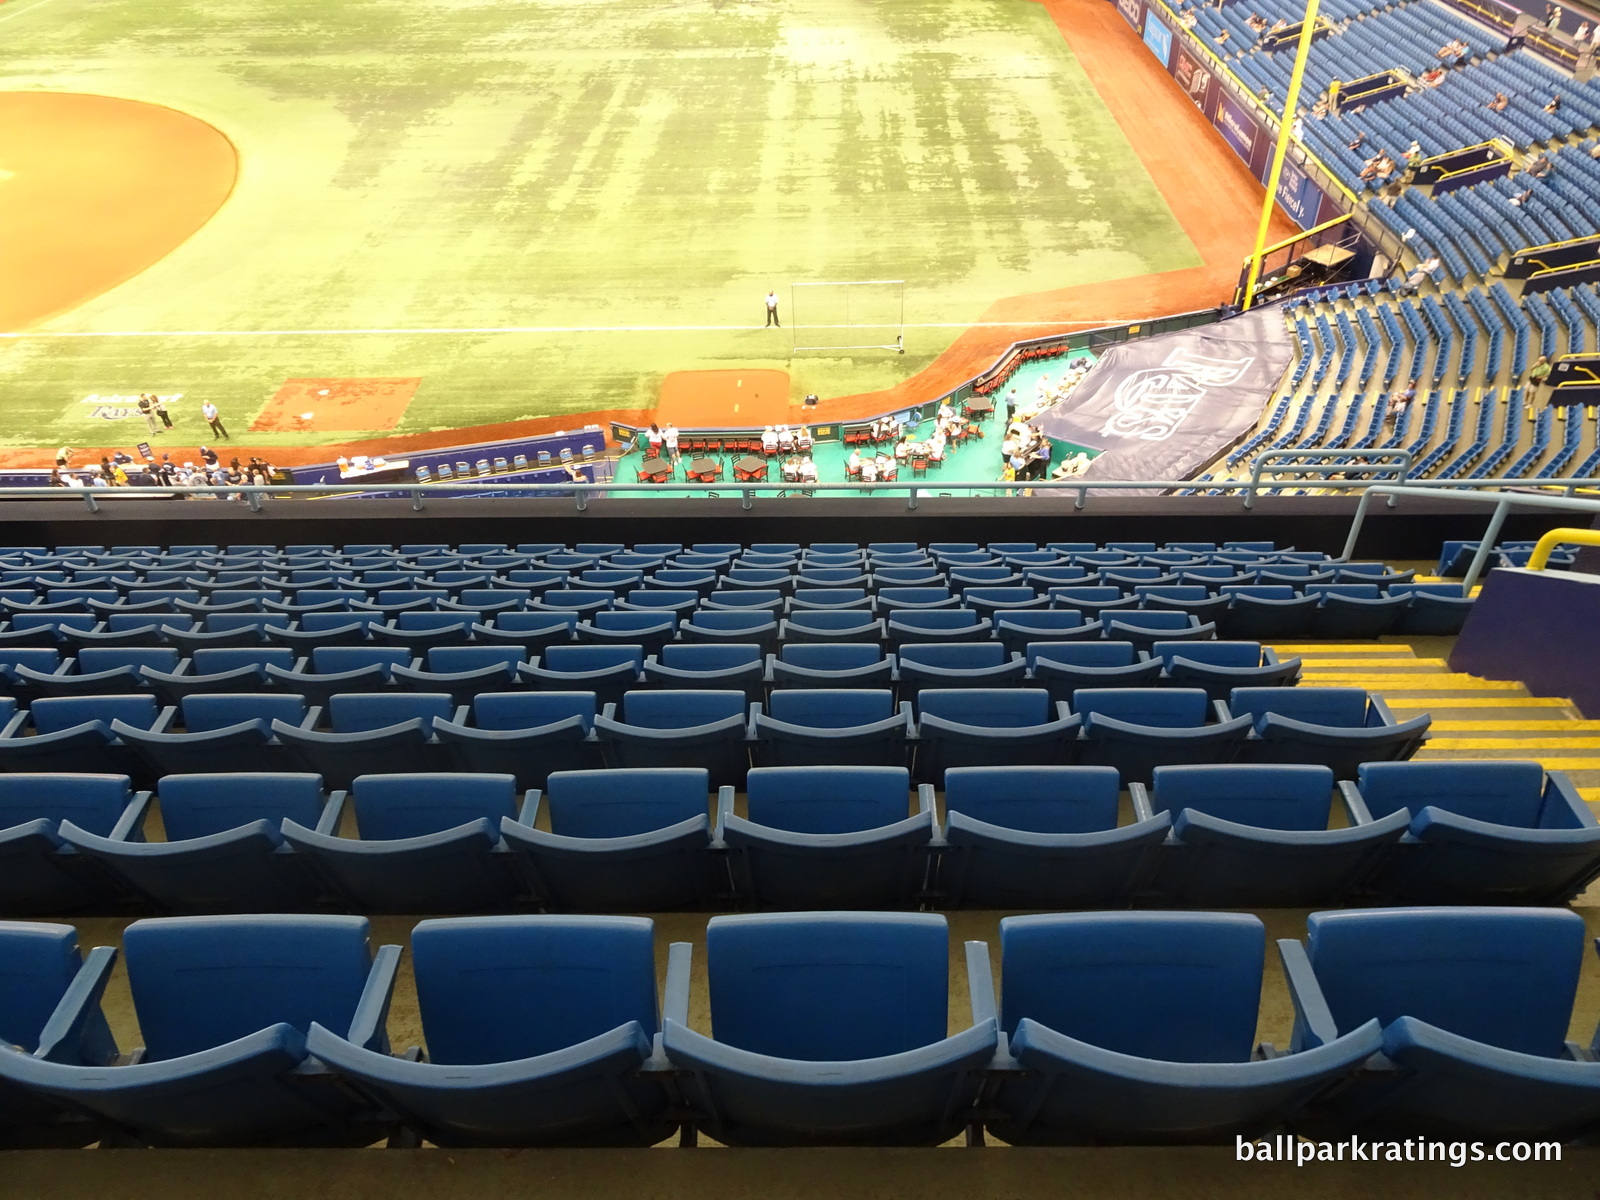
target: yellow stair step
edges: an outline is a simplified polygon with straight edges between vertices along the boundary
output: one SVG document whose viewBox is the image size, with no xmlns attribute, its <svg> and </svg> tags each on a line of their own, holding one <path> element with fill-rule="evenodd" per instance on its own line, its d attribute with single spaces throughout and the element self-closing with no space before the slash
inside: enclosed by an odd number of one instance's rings
<svg viewBox="0 0 1600 1200">
<path fill-rule="evenodd" d="M 1477 696 L 1425 699 L 1391 698 L 1385 694 L 1385 700 L 1392 709 L 1425 710 L 1431 708 L 1496 708 L 1565 709 L 1570 707 L 1570 701 L 1558 698 L 1506 696 Z"/>
<path fill-rule="evenodd" d="M 1565 753 L 1574 750 L 1600 750 L 1600 737 L 1580 737 L 1562 740 L 1554 745 L 1546 739 L 1509 737 L 1503 738 L 1461 738 L 1443 737 L 1428 739 L 1428 747 L 1438 750 L 1460 750 L 1513 749 L 1539 751 L 1546 750 L 1555 753 Z M 1600 758 L 1593 764 L 1600 767 Z"/>
<path fill-rule="evenodd" d="M 1387 657 L 1414 657 L 1414 652 L 1409 645 L 1375 643 L 1371 644 L 1318 642 L 1318 643 L 1268 644 L 1277 652 L 1348 655 L 1353 654 L 1381 655 Z"/>
<path fill-rule="evenodd" d="M 1484 754 L 1470 756 L 1478 760 L 1501 759 L 1530 760 L 1539 761 L 1546 770 L 1560 770 L 1569 772 L 1600 771 L 1600 758 L 1584 758 L 1562 757 L 1556 755 L 1525 752 L 1492 755 Z M 1425 750 L 1418 755 L 1419 760 L 1431 757 Z"/>
<path fill-rule="evenodd" d="M 1331 668 L 1372 667 L 1387 668 L 1436 667 L 1447 670 L 1447 660 L 1434 658 L 1409 659 L 1401 658 L 1339 659 L 1341 658 L 1302 657 L 1302 667 L 1307 668 Z"/>
<path fill-rule="evenodd" d="M 1495 720 L 1445 719 L 1433 721 L 1431 728 L 1435 731 L 1446 732 L 1518 732 L 1529 733 L 1550 731 L 1579 733 L 1600 731 L 1600 720 L 1535 720 L 1517 719 Z"/>
<path fill-rule="evenodd" d="M 1376 674 L 1372 672 L 1338 672 L 1303 671 L 1303 679 L 1309 683 L 1362 683 L 1370 681 L 1392 687 L 1494 691 L 1523 691 L 1523 685 L 1516 681 L 1491 681 L 1464 674 L 1445 672 L 1430 674 Z"/>
</svg>

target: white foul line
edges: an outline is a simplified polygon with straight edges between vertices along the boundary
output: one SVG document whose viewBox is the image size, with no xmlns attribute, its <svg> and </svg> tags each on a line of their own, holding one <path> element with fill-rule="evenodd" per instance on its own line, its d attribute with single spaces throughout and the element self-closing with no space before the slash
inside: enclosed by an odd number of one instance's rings
<svg viewBox="0 0 1600 1200">
<path fill-rule="evenodd" d="M 268 330 L 69 331 L 0 331 L 0 339 L 177 338 L 217 338 L 360 336 L 403 336 L 655 332 L 748 331 L 766 328 L 753 325 L 530 326 Z M 1099 318 L 1085 320 L 982 322 L 931 322 L 889 326 L 837 325 L 801 325 L 784 327 L 791 329 L 905 328 L 909 329 L 1026 328 L 1057 329 L 1070 326 L 1096 327 L 1134 323 L 1156 318 Z"/>
<path fill-rule="evenodd" d="M 43 6 L 52 0 L 37 0 L 37 2 L 25 8 L 2 15 L 0 15 L 0 22 L 7 21 L 31 12 L 38 8 Z"/>
</svg>

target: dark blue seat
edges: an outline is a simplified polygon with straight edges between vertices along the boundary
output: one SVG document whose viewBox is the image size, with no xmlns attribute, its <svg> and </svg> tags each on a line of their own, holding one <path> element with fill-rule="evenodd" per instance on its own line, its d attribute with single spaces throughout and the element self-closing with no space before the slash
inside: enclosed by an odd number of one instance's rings
<svg viewBox="0 0 1600 1200">
<path fill-rule="evenodd" d="M 280 742 L 291 748 L 305 769 L 322 775 L 331 788 L 347 788 L 357 775 L 394 770 L 414 772 L 443 770 L 448 761 L 447 751 L 433 735 L 433 720 L 453 720 L 457 711 L 448 693 L 337 693 L 327 702 L 331 730 L 307 729 L 274 719 L 271 729 Z"/>
<path fill-rule="evenodd" d="M 1082 688 L 1141 687 L 1154 685 L 1162 670 L 1161 661 L 1137 650 L 1131 641 L 1086 640 L 1081 642 L 1029 642 L 1026 647 L 1026 663 L 1033 683 L 1048 690 L 1053 701 L 1070 701 L 1072 693 Z"/>
<path fill-rule="evenodd" d="M 1201 623 L 1188 613 L 1162 609 L 1143 609 L 1135 611 L 1121 611 L 1102 614 L 1101 621 L 1106 639 L 1131 641 L 1137 649 L 1147 650 L 1157 641 L 1200 641 L 1214 639 L 1216 630 L 1214 623 Z"/>
<path fill-rule="evenodd" d="M 629 592 L 625 598 L 617 602 L 620 611 L 636 611 L 652 613 L 661 616 L 680 616 L 694 610 L 702 592 L 692 588 L 678 588 L 670 586 L 670 580 L 662 581 L 662 575 L 685 575 L 704 579 L 706 583 L 705 591 L 709 591 L 717 578 L 712 572 L 658 572 L 654 578 L 656 586 L 648 586 L 652 581 L 645 581 L 647 586 Z"/>
<path fill-rule="evenodd" d="M 316 1022 L 307 1037 L 308 1050 L 379 1109 L 396 1113 L 414 1137 L 443 1147 L 653 1145 L 677 1126 L 660 1076 L 640 1073 L 650 1062 L 658 1030 L 652 921 L 632 917 L 500 916 L 421 922 L 410 939 L 426 1054 L 393 1055 L 361 1046 Z"/>
<path fill-rule="evenodd" d="M 675 767 L 553 772 L 544 795 L 549 816 L 549 832 L 536 828 L 542 795 L 530 791 L 520 819 L 503 818 L 500 828 L 507 848 L 522 867 L 542 908 L 557 911 L 610 912 L 701 910 L 730 895 L 726 866 L 712 841 L 707 805 L 710 774 L 703 768 Z M 722 789 L 731 803 L 732 787 Z"/>
<path fill-rule="evenodd" d="M 712 610 L 701 609 L 694 612 L 689 620 L 680 625 L 680 637 L 685 642 L 708 643 L 756 643 L 768 651 L 776 644 L 779 634 L 779 623 L 771 611 L 763 610 L 748 611 L 740 609 Z M 818 616 L 829 614 L 811 614 Z"/>
<path fill-rule="evenodd" d="M 593 724 L 609 764 L 620 767 L 703 767 L 709 770 L 712 784 L 740 786 L 750 765 L 746 742 L 747 702 L 744 691 L 694 689 L 626 692 L 620 706 L 608 703 Z"/>
<path fill-rule="evenodd" d="M 1039 594 L 1030 586 L 967 586 L 962 589 L 962 602 L 965 607 L 973 609 L 981 615 L 991 615 L 1022 610 L 1047 609 L 1049 605 L 1049 594 Z"/>
<path fill-rule="evenodd" d="M 800 586 L 785 604 L 785 612 L 806 611 L 849 611 L 874 612 L 876 607 L 875 600 L 865 586 L 855 587 L 823 586 Z M 800 576 L 800 582 L 804 585 L 814 582 L 810 576 Z M 869 581 L 867 576 L 859 576 L 863 583 Z"/>
<path fill-rule="evenodd" d="M 1303 595 L 1292 586 L 1286 585 L 1224 585 L 1219 592 L 1231 596 L 1231 603 L 1218 620 L 1221 636 L 1228 638 L 1267 641 L 1303 637 L 1308 632 L 1319 603 L 1316 595 Z"/>
<path fill-rule="evenodd" d="M 876 596 L 880 609 L 885 611 L 954 608 L 960 606 L 960 600 L 943 585 L 944 576 L 926 572 L 895 572 L 880 570 L 875 573 L 875 579 L 880 583 Z M 913 574 L 936 582 L 912 584 L 910 580 Z M 888 582 L 893 586 L 881 586 Z"/>
<path fill-rule="evenodd" d="M 1125 594 L 1118 586 L 1080 585 L 1053 586 L 1048 589 L 1052 608 L 1074 610 L 1095 614 L 1110 610 L 1132 610 L 1138 605 L 1137 595 Z"/>
<path fill-rule="evenodd" d="M 1198 622 L 1215 622 L 1230 603 L 1226 596 L 1214 595 L 1207 586 L 1196 582 L 1165 586 L 1138 585 L 1133 590 L 1140 598 L 1141 607 L 1150 610 L 1167 610 L 1187 613 Z"/>
<path fill-rule="evenodd" d="M 325 880 L 364 912 L 464 912 L 507 905 L 518 891 L 500 840 L 500 818 L 517 814 L 515 779 L 509 775 L 441 773 L 362 774 L 351 787 L 357 837 L 338 836 L 343 794 L 335 794 L 316 829 L 287 818 L 282 823 L 282 836 Z"/>
<path fill-rule="evenodd" d="M 541 690 L 566 691 L 594 691 L 600 704 L 615 703 L 640 681 L 645 652 L 642 643 L 598 645 L 549 645 L 535 663 L 524 663 L 517 668 L 519 678 L 526 684 Z"/>
<path fill-rule="evenodd" d="M 549 646 L 570 643 L 578 618 L 577 614 L 568 612 L 503 612 L 496 615 L 493 624 L 474 623 L 471 631 L 475 643 L 486 644 L 517 645 L 529 654 L 536 653 Z"/>
<path fill-rule="evenodd" d="M 142 830 L 143 806 L 138 819 L 103 834 L 64 820 L 60 836 L 85 858 L 101 866 L 126 889 L 164 911 L 207 913 L 305 911 L 328 895 L 302 861 L 285 846 L 280 828 L 286 819 L 319 828 L 326 810 L 322 779 L 314 774 L 255 772 L 166 775 L 158 786 L 165 841 L 146 842 Z"/>
<path fill-rule="evenodd" d="M 924 689 L 917 696 L 915 767 L 919 779 L 938 784 L 948 767 L 967 766 L 1068 764 L 1076 760 L 1079 718 L 1069 714 L 1065 705 L 1052 702 L 1047 691 L 1037 688 L 1003 689 Z"/>
<path fill-rule="evenodd" d="M 1375 822 L 1359 805 L 1346 803 L 1347 827 L 1328 828 L 1335 778 L 1326 766 L 1242 764 L 1156 767 L 1148 799 L 1139 784 L 1131 784 L 1136 809 L 1173 814 L 1173 831 L 1155 887 L 1161 896 L 1188 907 L 1303 907 L 1344 902 L 1393 850 L 1405 832 L 1406 817 L 1395 813 Z"/>
<path fill-rule="evenodd" d="M 1409 583 L 1390 585 L 1386 592 L 1391 596 L 1408 595 L 1411 602 L 1401 615 L 1397 630 L 1401 634 L 1432 636 L 1445 636 L 1459 634 L 1474 602 L 1459 584 L 1421 584 Z"/>
<path fill-rule="evenodd" d="M 675 944 L 669 964 L 663 1044 L 699 1130 L 728 1145 L 937 1145 L 963 1130 L 981 1088 L 982 1074 L 998 1046 L 996 1022 L 986 1015 L 953 1036 L 948 1035 L 948 927 L 938 914 L 783 914 L 713 917 L 706 930 L 706 954 L 715 1041 L 688 1028 L 690 946 Z"/>
<path fill-rule="evenodd" d="M 1058 642 L 1098 640 L 1102 639 L 1102 630 L 1098 622 L 1085 623 L 1081 612 L 1074 609 L 1047 609 L 1026 612 L 996 611 L 993 615 L 994 635 L 1008 651 L 1022 651 L 1029 644 L 1037 642 Z"/>
<path fill-rule="evenodd" d="M 265 669 L 269 663 L 285 670 L 293 670 L 297 664 L 296 650 L 286 647 L 271 647 L 258 644 L 250 646 L 197 649 L 171 673 L 145 667 L 141 673 L 162 704 L 177 705 L 188 695 L 213 693 L 259 692 L 271 685 Z"/>
<path fill-rule="evenodd" d="M 761 646 L 756 643 L 696 644 L 671 643 L 645 659 L 643 674 L 646 682 L 665 688 L 707 688 L 715 690 L 741 689 L 748 703 L 760 700 L 765 694 L 765 668 Z"/>
<path fill-rule="evenodd" d="M 515 689 L 518 682 L 517 668 L 525 662 L 525 651 L 518 645 L 437 646 L 427 649 L 424 669 L 397 663 L 390 674 L 401 689 L 417 692 L 442 692 L 450 695 L 454 704 L 469 704 L 477 693 Z"/>
<path fill-rule="evenodd" d="M 1600 1127 L 1600 1062 L 1566 1040 L 1587 939 L 1582 917 L 1567 909 L 1467 907 L 1323 911 L 1307 918 L 1308 942 L 1280 941 L 1297 1013 L 1292 1050 L 1314 1048 L 1374 1019 L 1384 1025 L 1382 1055 L 1347 1088 L 1331 1093 L 1295 1124 L 1316 1136 L 1345 1133 L 1478 1139 L 1569 1139 Z"/>
<path fill-rule="evenodd" d="M 1339 779 L 1354 779 L 1361 763 L 1409 759 L 1424 743 L 1431 718 L 1426 714 L 1398 723 L 1381 698 L 1358 688 L 1234 688 L 1226 707 L 1229 715 L 1248 716 L 1254 725 L 1254 735 L 1242 751 L 1244 761 L 1318 763 L 1331 767 Z"/>
<path fill-rule="evenodd" d="M 723 610 L 747 612 L 763 611 L 772 612 L 781 611 L 785 594 L 792 590 L 794 577 L 786 570 L 760 571 L 742 571 L 735 569 L 723 574 L 720 588 L 711 592 L 700 601 L 702 610 Z"/>
<path fill-rule="evenodd" d="M 906 643 L 901 645 L 896 656 L 898 688 L 900 699 L 913 699 L 923 687 L 988 687 L 1014 685 L 1021 682 L 1027 669 L 1022 655 L 1008 652 L 1000 642 Z"/>
<path fill-rule="evenodd" d="M 320 645 L 312 649 L 310 657 L 311 670 L 296 669 L 288 670 L 269 662 L 263 667 L 273 688 L 304 696 L 309 705 L 327 705 L 332 696 L 339 693 L 369 692 L 389 686 L 395 666 L 412 664 L 412 650 L 402 646 Z"/>
<path fill-rule="evenodd" d="M 745 903 L 776 909 L 879 909 L 915 906 L 927 891 L 931 847 L 938 840 L 931 787 L 918 788 L 916 813 L 908 814 L 909 772 L 903 767 L 812 766 L 756 768 L 748 776 L 746 818 L 733 813 L 731 795 L 722 797 L 716 839 L 727 848 L 734 889 Z"/>
<path fill-rule="evenodd" d="M 777 634 L 782 644 L 843 642 L 856 643 L 869 642 L 882 645 L 886 639 L 885 620 L 873 616 L 870 611 L 857 609 L 791 611 L 781 622 Z"/>
<path fill-rule="evenodd" d="M 1254 1045 L 1265 956 L 1265 928 L 1249 914 L 1136 912 L 1007 917 L 1000 924 L 1003 996 L 999 1019 L 1019 1070 L 1001 1078 L 985 1128 L 1011 1144 L 1111 1144 L 1210 1143 L 1266 1135 L 1373 1054 L 1382 1040 L 1377 1022 L 1367 1021 L 1326 1045 L 1287 1054 Z M 969 975 L 989 976 L 986 946 L 969 942 Z"/>
<path fill-rule="evenodd" d="M 828 642 L 783 644 L 778 655 L 767 655 L 766 677 L 774 688 L 841 688 L 850 687 L 883 688 L 892 684 L 896 664 L 893 656 L 885 656 L 879 643 Z"/>
<path fill-rule="evenodd" d="M 1395 903 L 1496 903 L 1563 904 L 1579 895 L 1600 872 L 1600 824 L 1563 772 L 1546 772 L 1538 762 L 1379 762 L 1363 764 L 1354 783 L 1346 782 L 1341 789 L 1379 819 L 1393 815 L 1409 822 L 1409 832 L 1375 885 L 1382 900 Z"/>
<path fill-rule="evenodd" d="M 758 704 L 751 707 L 751 730 L 757 741 L 754 760 L 762 766 L 835 765 L 905 766 L 912 723 L 910 703 L 895 704 L 892 692 L 882 689 L 785 688 L 773 691 L 766 706 Z"/>
<path fill-rule="evenodd" d="M 580 621 L 574 630 L 580 642 L 594 644 L 629 643 L 643 646 L 647 655 L 656 653 L 676 636 L 678 622 L 676 617 L 669 613 L 642 611 L 606 611 L 595 613 L 591 621 Z"/>
<path fill-rule="evenodd" d="M 1094 688 L 1075 691 L 1071 710 L 1083 721 L 1081 762 L 1117 767 L 1124 781 L 1149 782 L 1153 769 L 1170 764 L 1230 762 L 1237 756 L 1251 729 L 1251 721 L 1242 717 L 1207 724 L 1213 708 L 1202 689 L 1156 688 Z"/>
<path fill-rule="evenodd" d="M 276 719 L 303 729 L 310 727 L 317 714 L 309 712 L 303 696 L 274 692 L 251 691 L 232 693 L 197 693 L 184 696 L 179 704 L 185 732 L 146 730 L 118 719 L 111 721 L 112 732 L 146 764 L 150 776 L 230 771 L 293 771 L 298 761 L 295 754 L 275 736 L 271 724 Z"/>
<path fill-rule="evenodd" d="M 10 673 L 27 694 L 50 697 L 106 695 L 143 690 L 149 686 L 140 668 L 148 666 L 159 671 L 175 672 L 180 659 L 179 649 L 168 646 L 84 646 L 68 664 L 64 673 L 37 672 L 22 662 L 12 667 Z"/>
<path fill-rule="evenodd" d="M 491 692 L 477 694 L 472 703 L 471 726 L 456 720 L 433 719 L 433 733 L 445 748 L 455 769 L 463 771 L 512 774 L 519 789 L 543 787 L 550 772 L 593 769 L 602 765 L 601 747 L 593 732 L 597 700 L 593 691 Z"/>
<path fill-rule="evenodd" d="M 1163 681 L 1177 686 L 1203 688 L 1211 700 L 1225 700 L 1235 687 L 1248 686 L 1280 687 L 1294 685 L 1299 679 L 1301 660 L 1298 656 L 1281 663 L 1273 649 L 1250 641 L 1215 641 L 1177 642 L 1157 641 L 1150 647 L 1151 656 L 1163 665 Z"/>
<path fill-rule="evenodd" d="M 12 714 L 0 736 L 0 771 L 15 772 L 55 771 L 121 774 L 130 776 L 136 785 L 147 786 L 154 780 L 144 760 L 113 731 L 113 724 L 119 721 L 128 726 L 159 732 L 167 730 L 176 714 L 172 708 L 159 708 L 153 695 L 147 692 L 94 696 L 44 697 L 34 700 L 28 709 Z"/>
<path fill-rule="evenodd" d="M 905 642 L 929 643 L 936 642 L 988 641 L 992 633 L 992 624 L 989 616 L 968 608 L 940 609 L 908 609 L 891 612 L 886 621 L 886 638 L 893 648 Z"/>
<path fill-rule="evenodd" d="M 1393 631 L 1410 605 L 1409 595 L 1384 595 L 1377 584 L 1336 583 L 1315 585 L 1305 588 L 1306 595 L 1320 595 L 1321 603 L 1313 616 L 1309 632 L 1312 637 L 1335 639 L 1373 639 Z"/>
<path fill-rule="evenodd" d="M 138 836 L 149 794 L 133 792 L 126 774 L 0 774 L 0 914 L 21 915 L 82 911 L 127 899 L 97 867 L 76 853 L 61 832 L 63 825 L 85 828 L 105 837 Z"/>
<path fill-rule="evenodd" d="M 1125 903 L 1140 890 L 1153 865 L 1153 853 L 1166 837 L 1172 821 L 1165 813 L 1118 827 L 1119 778 L 1112 768 L 1075 766 L 954 767 L 944 773 L 947 848 L 941 858 L 938 886 L 943 905 L 1006 909 L 1103 907 Z"/>
<path fill-rule="evenodd" d="M 351 1124 L 363 1105 L 307 1060 L 305 1035 L 313 1020 L 344 1031 L 351 1043 L 385 1051 L 382 1016 L 400 948 L 384 946 L 374 959 L 368 952 L 368 922 L 359 916 L 270 916 L 168 918 L 135 922 L 124 931 L 122 947 L 144 1047 L 136 1062 L 110 1065 L 118 1051 L 100 1037 L 99 997 L 116 955 L 109 948 L 89 955 L 96 977 L 70 994 L 71 1009 L 55 1014 L 64 1031 L 59 1040 L 32 1053 L 0 1045 L 0 1086 L 18 1087 L 103 1119 L 125 1141 L 158 1145 L 246 1145 L 372 1141 L 378 1134 Z"/>
</svg>

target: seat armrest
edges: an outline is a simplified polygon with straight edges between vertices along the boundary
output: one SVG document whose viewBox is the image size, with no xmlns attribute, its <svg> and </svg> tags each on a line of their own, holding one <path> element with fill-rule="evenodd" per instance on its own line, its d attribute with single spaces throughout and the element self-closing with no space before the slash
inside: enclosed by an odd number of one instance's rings
<svg viewBox="0 0 1600 1200">
<path fill-rule="evenodd" d="M 752 702 L 749 707 L 746 734 L 747 740 L 758 740 L 758 719 L 762 714 L 764 705 L 760 702 Z M 769 654 L 769 663 L 774 660 Z"/>
<path fill-rule="evenodd" d="M 724 839 L 726 819 L 734 814 L 736 788 L 731 785 L 723 785 L 718 789 L 716 814 L 714 824 L 714 840 L 720 844 Z"/>
<path fill-rule="evenodd" d="M 530 789 L 525 792 L 523 803 L 517 817 L 517 822 L 530 828 L 535 827 L 538 817 L 543 792 L 539 789 Z"/>
<path fill-rule="evenodd" d="M 616 713 L 618 706 L 615 702 L 609 702 L 603 706 L 601 715 L 608 721 L 617 721 Z"/>
<path fill-rule="evenodd" d="M 1366 722 L 1367 727 L 1375 728 L 1399 723 L 1395 718 L 1386 701 L 1381 696 L 1374 693 L 1369 693 L 1369 705 Z"/>
<path fill-rule="evenodd" d="M 925 783 L 917 785 L 918 814 L 931 814 L 935 812 L 935 798 L 936 790 L 934 785 Z"/>
<path fill-rule="evenodd" d="M 1565 772 L 1552 770 L 1547 772 L 1547 784 L 1541 808 L 1538 826 L 1542 828 L 1594 828 L 1597 823 L 1592 812 Z"/>
<path fill-rule="evenodd" d="M 322 813 L 316 825 L 315 832 L 325 836 L 337 836 L 345 802 L 348 794 L 345 790 L 338 790 L 329 794 Z"/>
<path fill-rule="evenodd" d="M 452 719 L 455 724 L 460 725 L 467 725 L 470 717 L 471 709 L 471 705 L 470 704 L 459 705 L 455 708 Z"/>
<path fill-rule="evenodd" d="M 347 1035 L 347 1040 L 358 1047 L 380 1053 L 386 1053 L 388 1049 L 387 1018 L 403 948 L 397 945 L 384 945 L 379 947 L 373 961 Z"/>
<path fill-rule="evenodd" d="M 1149 796 L 1147 787 L 1143 783 L 1137 782 L 1129 782 L 1128 788 L 1136 822 L 1143 822 L 1154 818 L 1154 811 Z"/>
<path fill-rule="evenodd" d="M 972 1024 L 977 1025 L 986 1020 L 998 1020 L 998 1009 L 988 945 L 985 941 L 971 940 L 964 943 Z"/>
<path fill-rule="evenodd" d="M 688 1027 L 693 944 L 685 942 L 675 942 L 670 945 L 663 1008 L 663 1021 L 669 1020 Z"/>
<path fill-rule="evenodd" d="M 148 791 L 138 791 L 134 796 L 115 824 L 109 835 L 110 841 L 145 842 L 143 826 L 147 816 L 152 793 Z"/>
<path fill-rule="evenodd" d="M 301 656 L 295 660 L 291 668 L 292 671 L 303 674 L 308 671 L 310 660 L 309 656 Z"/>
<path fill-rule="evenodd" d="M 1271 666 L 1282 665 L 1275 650 L 1269 646 L 1262 646 L 1262 665 L 1267 666 Z"/>
<path fill-rule="evenodd" d="M 174 706 L 164 706 L 159 712 L 155 720 L 150 728 L 150 732 L 160 734 L 169 732 L 172 725 L 176 719 L 178 709 Z"/>
<path fill-rule="evenodd" d="M 1281 939 L 1276 942 L 1296 1015 L 1295 1035 L 1291 1050 L 1297 1051 L 1331 1043 L 1338 1038 L 1337 1026 L 1318 983 L 1303 944 L 1296 939 Z"/>
<path fill-rule="evenodd" d="M 17 736 L 20 729 L 28 720 L 29 714 L 27 709 L 18 709 L 7 721 L 4 727 L 0 732 L 0 738 L 13 738 Z"/>
<path fill-rule="evenodd" d="M 1231 712 L 1226 701 L 1220 700 L 1214 700 L 1212 704 L 1218 723 L 1225 724 L 1233 719 Z"/>
<path fill-rule="evenodd" d="M 425 659 L 421 656 L 414 656 L 407 665 L 410 670 L 417 671 L 424 670 L 424 665 Z"/>
<path fill-rule="evenodd" d="M 46 1061 L 70 1065 L 105 1065 L 117 1055 L 116 1047 L 104 1025 L 100 1002 L 118 953 L 115 947 L 96 947 L 90 951 L 42 1030 L 34 1057 Z M 86 1063 L 87 1036 L 91 1034 L 90 1025 L 99 1018 L 96 1031 L 107 1041 L 94 1056 L 101 1061 Z"/>
<path fill-rule="evenodd" d="M 1340 797 L 1351 825 L 1366 825 L 1373 823 L 1373 817 L 1360 792 L 1356 781 L 1342 780 L 1337 785 Z"/>
</svg>

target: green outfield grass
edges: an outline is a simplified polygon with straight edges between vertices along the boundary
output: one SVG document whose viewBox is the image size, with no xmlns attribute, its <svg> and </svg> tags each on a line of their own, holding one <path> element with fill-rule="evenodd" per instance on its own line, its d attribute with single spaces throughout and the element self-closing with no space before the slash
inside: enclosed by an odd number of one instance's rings
<svg viewBox="0 0 1600 1200">
<path fill-rule="evenodd" d="M 925 366 L 995 298 L 1196 265 L 1199 259 L 1043 9 L 1029 0 L 247 0 L 23 0 L 7 6 L 0 88 L 94 92 L 170 105 L 213 123 L 238 146 L 242 172 L 234 194 L 208 226 L 154 268 L 45 327 L 57 332 L 197 331 L 183 336 L 32 339 L 0 343 L 1 445 L 132 440 L 137 419 L 110 428 L 80 401 L 91 393 L 175 392 L 221 405 L 236 439 L 285 377 L 421 376 L 423 381 L 397 433 L 651 403 L 667 371 L 740 367 L 788 370 L 794 392 L 839 395 L 891 385 Z M 759 329 L 762 295 L 775 286 L 787 311 L 792 280 L 906 279 L 906 353 L 792 354 L 791 332 Z M 322 432 L 250 436 L 256 445 L 323 440 Z M 290 336 L 207 337 L 208 333 L 295 330 Z"/>
</svg>

